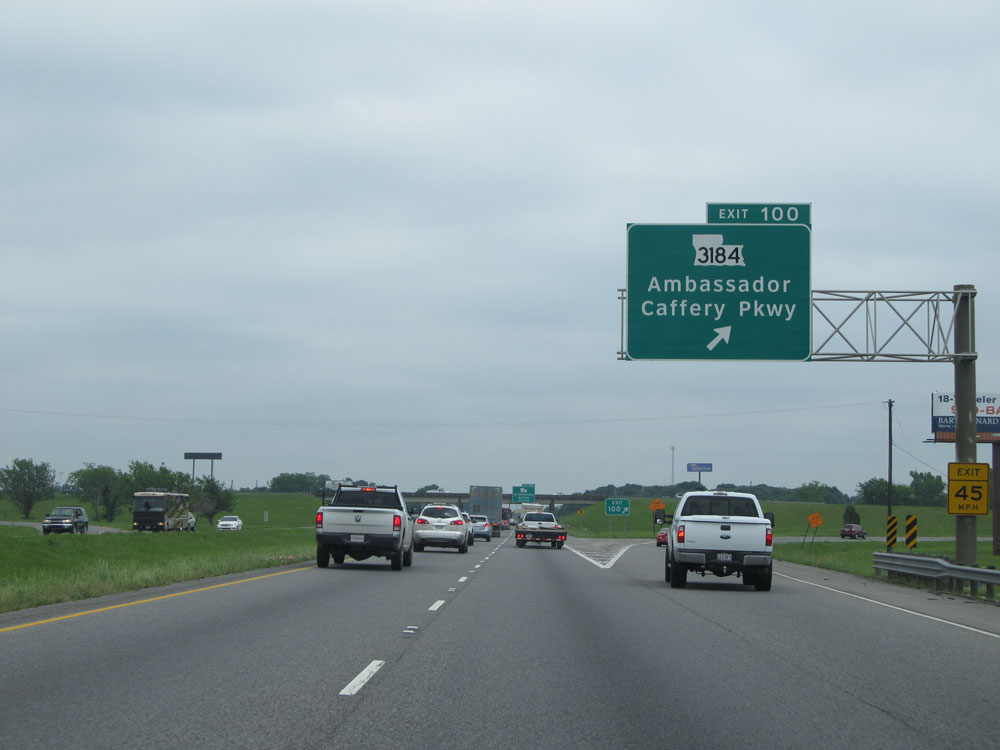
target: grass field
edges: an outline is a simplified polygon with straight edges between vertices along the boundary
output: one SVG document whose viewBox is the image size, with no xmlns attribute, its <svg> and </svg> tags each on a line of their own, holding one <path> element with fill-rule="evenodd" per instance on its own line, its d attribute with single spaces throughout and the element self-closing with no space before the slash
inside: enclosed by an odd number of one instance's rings
<svg viewBox="0 0 1000 750">
<path fill-rule="evenodd" d="M 559 516 L 559 520 L 576 536 L 596 538 L 638 538 L 655 536 L 654 512 L 648 507 L 652 498 L 636 498 L 631 501 L 629 517 L 606 516 L 603 504 L 597 504 L 585 509 L 583 514 L 572 513 Z M 764 511 L 775 514 L 774 534 L 778 536 L 812 537 L 813 531 L 807 519 L 815 512 L 821 515 L 823 523 L 816 531 L 816 538 L 838 537 L 843 522 L 844 504 L 766 502 L 761 504 Z M 955 536 L 955 519 L 943 508 L 894 506 L 893 511 L 898 520 L 898 537 L 902 541 L 907 515 L 917 515 L 918 537 Z M 861 517 L 861 523 L 869 533 L 869 539 L 884 539 L 886 520 L 886 509 L 881 506 L 855 506 Z M 989 520 L 985 517 L 978 522 L 978 536 L 991 535 Z M 664 500 L 667 515 L 672 514 L 677 504 L 677 499 Z"/>
<path fill-rule="evenodd" d="M 43 536 L 33 528 L 0 526 L 0 612 L 13 610 L 312 560 L 315 556 L 314 515 L 319 502 L 314 496 L 303 494 L 238 494 L 234 512 L 245 522 L 243 532 L 216 532 L 203 517 L 196 533 L 53 535 Z M 875 540 L 832 543 L 822 540 L 839 534 L 844 506 L 800 503 L 765 503 L 765 510 L 775 513 L 775 533 L 779 536 L 805 536 L 808 516 L 817 511 L 825 518 L 814 542 L 810 540 L 775 545 L 775 558 L 871 577 L 872 552 L 883 549 L 884 509 L 859 506 L 862 522 Z M 603 504 L 590 507 L 581 515 L 572 512 L 559 518 L 573 537 L 652 538 L 656 531 L 648 499 L 633 500 L 629 518 L 605 517 Z M 901 527 L 908 512 L 917 514 L 920 536 L 954 536 L 954 520 L 943 508 L 896 508 Z M 954 542 L 920 542 L 916 554 L 949 557 L 954 554 Z M 39 522 L 53 506 L 77 504 L 68 496 L 38 504 L 28 520 Z M 127 511 L 111 522 L 91 518 L 91 525 L 131 529 L 131 513 Z M 979 566 L 1000 566 L 1000 558 L 991 556 L 989 543 L 981 543 L 978 550 Z M 23 521 L 8 500 L 0 500 L 0 521 Z M 980 519 L 979 536 L 990 533 L 986 522 Z M 667 514 L 676 506 L 676 500 L 667 501 Z"/>
</svg>

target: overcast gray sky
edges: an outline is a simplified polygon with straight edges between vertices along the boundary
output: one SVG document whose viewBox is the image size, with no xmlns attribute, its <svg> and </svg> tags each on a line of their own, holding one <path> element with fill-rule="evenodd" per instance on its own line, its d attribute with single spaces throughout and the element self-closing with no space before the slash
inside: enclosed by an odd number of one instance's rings
<svg viewBox="0 0 1000 750">
<path fill-rule="evenodd" d="M 956 283 L 977 286 L 978 392 L 1000 392 L 998 273 L 1000 6 L 994 2 L 457 2 L 316 1 L 5 2 L 0 28 L 0 466 L 20 457 L 49 462 L 61 478 L 89 462 L 123 468 L 133 459 L 188 471 L 184 451 L 222 451 L 215 476 L 237 487 L 260 485 L 279 473 L 309 471 L 416 487 L 535 484 L 538 492 L 575 492 L 610 483 L 660 484 L 690 479 L 687 462 L 712 462 L 704 481 L 796 486 L 815 480 L 855 493 L 858 482 L 887 475 L 887 399 L 895 400 L 894 481 L 908 483 L 910 470 L 945 473 L 954 447 L 929 444 L 931 393 L 954 390 L 952 365 L 805 362 L 619 361 L 620 307 L 616 290 L 626 284 L 626 223 L 704 223 L 707 202 L 811 202 L 813 289 L 950 291 Z"/>
</svg>

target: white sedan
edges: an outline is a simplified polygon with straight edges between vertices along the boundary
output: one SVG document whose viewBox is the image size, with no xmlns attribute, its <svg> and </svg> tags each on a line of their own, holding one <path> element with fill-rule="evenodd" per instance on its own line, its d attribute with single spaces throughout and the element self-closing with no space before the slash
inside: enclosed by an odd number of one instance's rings
<svg viewBox="0 0 1000 750">
<path fill-rule="evenodd" d="M 228 515 L 222 517 L 217 524 L 217 530 L 242 530 L 243 526 L 242 520 L 238 516 Z"/>
</svg>

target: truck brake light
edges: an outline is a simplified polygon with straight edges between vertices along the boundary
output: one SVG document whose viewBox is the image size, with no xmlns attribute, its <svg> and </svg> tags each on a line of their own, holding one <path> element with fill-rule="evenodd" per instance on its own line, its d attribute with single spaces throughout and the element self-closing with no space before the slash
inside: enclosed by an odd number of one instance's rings
<svg viewBox="0 0 1000 750">
<path fill-rule="evenodd" d="M 393 528 L 394 532 L 401 530 L 402 523 L 402 519 L 400 515 L 394 515 L 393 520 Z"/>
<path fill-rule="evenodd" d="M 677 529 L 677 541 L 679 544 L 683 544 L 685 540 L 685 529 L 684 525 L 679 525 Z"/>
<path fill-rule="evenodd" d="M 769 526 L 766 531 L 766 546 L 773 546 L 773 531 Z"/>
<path fill-rule="evenodd" d="M 322 528 L 323 522 L 323 511 L 317 511 L 316 518 L 316 528 Z"/>
</svg>

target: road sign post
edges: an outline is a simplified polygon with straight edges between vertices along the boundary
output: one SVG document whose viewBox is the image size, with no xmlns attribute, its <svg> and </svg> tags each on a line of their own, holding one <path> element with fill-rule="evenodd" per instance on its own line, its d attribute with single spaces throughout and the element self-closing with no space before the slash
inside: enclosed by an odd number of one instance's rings
<svg viewBox="0 0 1000 750">
<path fill-rule="evenodd" d="M 630 498 L 607 498 L 605 501 L 605 512 L 609 519 L 609 535 L 613 537 L 612 517 L 619 516 L 626 520 L 630 513 Z M 627 533 L 627 526 L 623 520 L 623 533 Z"/>
<path fill-rule="evenodd" d="M 803 224 L 781 225 L 716 223 L 699 225 L 633 224 L 627 226 L 627 341 L 624 352 L 629 360 L 807 360 L 811 355 L 811 322 L 810 229 Z"/>
</svg>

